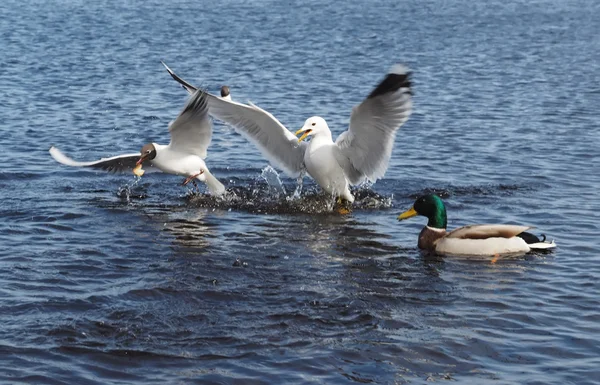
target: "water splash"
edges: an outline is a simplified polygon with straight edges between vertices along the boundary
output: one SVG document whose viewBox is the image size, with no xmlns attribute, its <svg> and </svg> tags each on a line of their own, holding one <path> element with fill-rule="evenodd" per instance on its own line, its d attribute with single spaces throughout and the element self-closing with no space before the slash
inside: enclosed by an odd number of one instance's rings
<svg viewBox="0 0 600 385">
<path fill-rule="evenodd" d="M 256 213 L 283 214 L 303 213 L 308 214 L 326 214 L 337 213 L 334 197 L 321 191 L 316 185 L 305 190 L 303 194 L 291 197 L 273 192 L 271 186 L 256 182 L 252 185 L 229 187 L 223 196 L 217 197 L 204 194 L 195 194 L 186 196 L 189 204 L 197 207 L 219 209 L 232 209 Z M 352 210 L 372 210 L 386 208 L 390 208 L 392 204 L 392 197 L 382 196 L 370 189 L 365 187 L 352 190 L 356 200 L 352 205 Z"/>
<path fill-rule="evenodd" d="M 306 172 L 302 171 L 298 178 L 296 179 L 297 183 L 296 187 L 292 196 L 288 197 L 288 200 L 296 200 L 300 198 L 303 186 L 303 182 Z"/>
<path fill-rule="evenodd" d="M 272 166 L 268 165 L 262 170 L 261 174 L 261 178 L 266 182 L 269 187 L 269 191 L 277 195 L 281 195 L 286 196 L 286 191 L 280 178 L 278 173 Z"/>
<path fill-rule="evenodd" d="M 143 199 L 147 197 L 147 194 L 144 192 L 136 192 L 135 189 L 141 181 L 141 177 L 134 177 L 133 181 L 122 186 L 118 188 L 117 195 L 118 197 L 125 200 L 128 204 L 132 204 L 131 198 L 139 199 Z"/>
</svg>

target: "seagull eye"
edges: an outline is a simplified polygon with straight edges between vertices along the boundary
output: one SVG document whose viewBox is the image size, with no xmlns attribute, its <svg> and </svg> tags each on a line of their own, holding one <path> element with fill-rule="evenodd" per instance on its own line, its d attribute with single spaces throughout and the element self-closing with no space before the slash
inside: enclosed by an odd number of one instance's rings
<svg viewBox="0 0 600 385">
<path fill-rule="evenodd" d="M 149 154 L 151 153 L 151 150 L 147 150 L 146 153 Z"/>
<path fill-rule="evenodd" d="M 313 126 L 315 126 L 317 124 L 313 122 L 312 125 Z"/>
</svg>

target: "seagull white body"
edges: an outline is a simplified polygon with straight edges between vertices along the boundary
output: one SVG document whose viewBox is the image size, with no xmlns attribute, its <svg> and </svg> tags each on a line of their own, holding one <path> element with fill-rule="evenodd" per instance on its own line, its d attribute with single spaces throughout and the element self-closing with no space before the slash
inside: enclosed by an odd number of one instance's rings
<svg viewBox="0 0 600 385">
<path fill-rule="evenodd" d="M 188 153 L 184 151 L 180 151 L 177 146 L 163 145 L 153 143 L 156 150 L 156 157 L 150 161 L 152 165 L 165 173 L 188 177 L 195 175 L 202 171 L 202 173 L 195 178 L 207 184 L 207 186 L 212 194 L 219 195 L 225 191 L 224 187 L 212 174 L 201 157 L 197 155 Z"/>
<path fill-rule="evenodd" d="M 171 141 L 167 146 L 155 143 L 148 144 L 143 147 L 141 153 L 125 154 L 90 162 L 78 162 L 66 156 L 55 147 L 50 148 L 50 153 L 57 162 L 70 166 L 98 168 L 108 171 L 120 172 L 131 171 L 138 163 L 147 162 L 152 166 L 148 170 L 155 168 L 163 172 L 200 180 L 206 184 L 211 194 L 220 195 L 225 192 L 225 188 L 212 174 L 204 161 L 207 155 L 207 149 L 211 142 L 212 130 L 212 123 L 208 114 L 208 108 L 205 96 L 201 90 L 191 96 L 186 105 L 175 121 L 168 127 L 171 135 Z"/>
<path fill-rule="evenodd" d="M 398 64 L 391 68 L 388 74 L 362 103 L 353 108 L 349 129 L 341 134 L 334 143 L 329 127 L 323 118 L 317 117 L 309 118 L 302 129 L 298 130 L 295 134 L 304 133 L 299 139 L 282 124 L 270 113 L 252 104 L 246 105 L 207 94 L 210 115 L 230 125 L 249 140 L 254 143 L 268 160 L 292 177 L 296 177 L 306 170 L 325 191 L 350 202 L 355 201 L 348 186 L 358 184 L 366 180 L 373 182 L 384 176 L 390 159 L 396 131 L 406 122 L 412 111 L 412 103 L 408 68 Z M 165 65 L 170 75 L 189 92 L 194 92 L 196 88 L 178 76 Z M 313 137 L 309 144 L 299 142 L 309 135 Z"/>
<path fill-rule="evenodd" d="M 314 134 L 304 153 L 304 164 L 309 175 L 328 193 L 341 198 L 345 199 L 351 203 L 354 202 L 354 198 L 350 191 L 350 184 L 341 165 L 339 164 L 335 154 L 339 149 L 333 141 L 331 133 L 328 128 L 326 122 L 320 118 L 311 118 L 322 121 L 318 123 L 323 130 Z"/>
</svg>

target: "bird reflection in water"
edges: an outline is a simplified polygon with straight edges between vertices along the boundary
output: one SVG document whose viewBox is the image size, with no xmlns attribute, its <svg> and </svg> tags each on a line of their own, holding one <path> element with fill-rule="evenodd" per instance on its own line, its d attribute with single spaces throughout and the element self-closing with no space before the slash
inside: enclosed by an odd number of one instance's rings
<svg viewBox="0 0 600 385">
<path fill-rule="evenodd" d="M 170 234 L 173 238 L 173 243 L 176 248 L 187 253 L 203 253 L 211 244 L 211 240 L 217 237 L 215 230 L 216 224 L 207 220 L 207 212 L 204 210 L 193 210 L 195 211 L 175 212 L 166 215 L 163 222 L 162 230 Z"/>
</svg>

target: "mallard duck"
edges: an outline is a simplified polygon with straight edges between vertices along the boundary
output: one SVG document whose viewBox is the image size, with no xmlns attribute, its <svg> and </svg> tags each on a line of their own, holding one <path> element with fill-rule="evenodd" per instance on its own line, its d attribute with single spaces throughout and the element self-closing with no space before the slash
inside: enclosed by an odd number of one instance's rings
<svg viewBox="0 0 600 385">
<path fill-rule="evenodd" d="M 432 251 L 441 255 L 461 256 L 494 257 L 522 255 L 534 249 L 549 249 L 557 247 L 554 241 L 548 242 L 544 235 L 542 239 L 526 231 L 533 228 L 529 226 L 498 224 L 489 224 L 471 225 L 458 228 L 450 232 L 446 231 L 447 223 L 446 208 L 441 198 L 435 195 L 426 195 L 417 198 L 412 207 L 398 216 L 398 221 L 421 215 L 428 218 L 428 223 L 419 234 L 418 243 L 418 248 Z"/>
</svg>

